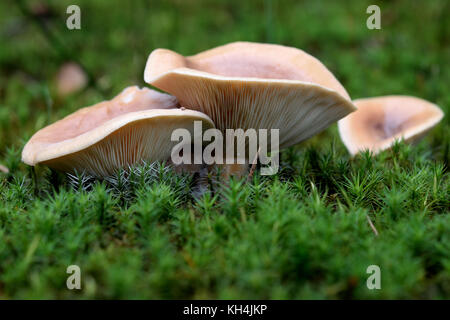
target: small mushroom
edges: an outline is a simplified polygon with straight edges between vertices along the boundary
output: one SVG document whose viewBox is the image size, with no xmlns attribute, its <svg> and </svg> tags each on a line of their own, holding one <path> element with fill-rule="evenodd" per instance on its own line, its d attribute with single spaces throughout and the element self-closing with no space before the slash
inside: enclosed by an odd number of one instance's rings
<svg viewBox="0 0 450 320">
<path fill-rule="evenodd" d="M 353 101 L 358 110 L 338 122 L 338 126 L 341 139 L 351 154 L 354 155 L 363 150 L 369 150 L 374 154 L 391 147 L 396 140 L 415 141 L 421 137 L 441 120 L 444 114 L 438 106 L 422 99 L 408 96 L 384 96 L 379 97 L 360 99 Z"/>
<path fill-rule="evenodd" d="M 0 165 L 0 172 L 8 174 L 6 173 L 9 173 L 9 169 L 5 166 L 1 164 Z"/>
<path fill-rule="evenodd" d="M 86 86 L 88 82 L 88 78 L 85 72 L 81 67 L 81 66 L 73 62 L 69 62 L 62 65 L 57 74 L 56 79 L 57 91 L 60 96 L 65 96 L 73 93 L 78 91 L 82 89 Z"/>
<path fill-rule="evenodd" d="M 150 53 L 143 76 L 146 82 L 177 97 L 181 106 L 200 111 L 210 116 L 217 128 L 223 131 L 227 129 L 279 129 L 279 145 L 280 149 L 296 144 L 318 133 L 356 109 L 353 105 L 347 92 L 329 70 L 317 59 L 299 49 L 279 45 L 242 42 L 237 42 L 218 47 L 187 58 L 167 49 L 158 49 Z"/>
<path fill-rule="evenodd" d="M 176 142 L 171 141 L 172 131 L 178 128 L 187 128 L 192 134 L 195 120 L 202 121 L 202 126 L 205 130 L 214 126 L 210 118 L 204 114 L 191 110 L 183 110 L 176 108 L 178 104 L 175 97 L 145 88 L 141 89 L 135 86 L 127 88 L 111 100 L 102 102 L 90 107 L 83 108 L 61 120 L 38 131 L 25 146 L 22 153 L 22 159 L 26 164 L 33 165 L 42 164 L 63 171 L 84 171 L 98 177 L 110 175 L 118 169 L 143 161 L 151 162 L 156 161 L 165 161 L 170 157 L 172 149 Z"/>
</svg>

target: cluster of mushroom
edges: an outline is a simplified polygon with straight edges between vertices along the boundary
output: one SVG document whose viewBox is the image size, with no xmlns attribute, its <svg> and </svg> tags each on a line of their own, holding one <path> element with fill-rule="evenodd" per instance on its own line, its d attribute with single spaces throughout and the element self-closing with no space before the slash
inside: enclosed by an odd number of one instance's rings
<svg viewBox="0 0 450 320">
<path fill-rule="evenodd" d="M 283 149 L 299 143 L 320 132 L 338 120 L 341 138 L 351 154 L 367 149 L 377 152 L 390 146 L 395 139 L 414 139 L 439 122 L 444 115 L 438 107 L 426 101 L 410 97 L 384 97 L 352 101 L 344 88 L 334 76 L 320 61 L 301 50 L 280 45 L 238 42 L 218 47 L 187 58 L 167 49 L 157 49 L 149 55 L 144 74 L 145 82 L 168 93 L 162 93 L 146 88 L 128 87 L 114 98 L 80 110 L 53 124 L 38 131 L 25 146 L 22 155 L 22 160 L 29 165 L 43 164 L 61 171 L 84 171 L 98 177 L 110 175 L 120 168 L 142 162 L 167 161 L 176 142 L 171 141 L 171 133 L 178 128 L 185 128 L 194 135 L 194 121 L 201 121 L 203 130 L 216 128 L 224 132 L 228 129 L 279 129 L 279 148 Z"/>
</svg>

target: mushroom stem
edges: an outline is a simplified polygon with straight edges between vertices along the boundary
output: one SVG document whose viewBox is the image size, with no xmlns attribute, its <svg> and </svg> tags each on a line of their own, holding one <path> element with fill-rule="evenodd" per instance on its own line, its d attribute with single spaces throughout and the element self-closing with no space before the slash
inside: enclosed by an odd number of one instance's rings
<svg viewBox="0 0 450 320">
<path fill-rule="evenodd" d="M 226 179 L 231 179 L 229 178 L 234 177 L 238 179 L 242 178 L 247 172 L 248 170 L 248 164 L 239 164 L 235 163 L 233 164 L 224 164 L 220 165 L 221 172 L 221 176 Z"/>
</svg>

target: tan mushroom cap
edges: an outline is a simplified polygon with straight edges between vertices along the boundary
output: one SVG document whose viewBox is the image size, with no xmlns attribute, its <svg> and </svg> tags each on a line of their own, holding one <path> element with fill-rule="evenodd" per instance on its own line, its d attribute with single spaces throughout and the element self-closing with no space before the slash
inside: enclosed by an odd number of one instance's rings
<svg viewBox="0 0 450 320">
<path fill-rule="evenodd" d="M 164 49 L 157 49 L 150 54 L 145 70 L 144 77 L 146 82 L 176 96 L 182 106 L 203 112 L 210 116 L 218 129 L 280 129 L 280 148 L 285 148 L 298 143 L 318 133 L 334 122 L 344 117 L 355 109 L 346 91 L 333 75 L 320 61 L 299 49 L 279 45 L 242 42 L 236 42 L 219 47 L 188 57 L 184 57 L 175 52 Z"/>
<path fill-rule="evenodd" d="M 442 119 L 444 114 L 439 107 L 425 100 L 408 96 L 384 96 L 379 97 L 360 99 L 353 101 L 358 110 L 338 122 L 338 126 L 341 139 L 349 151 L 353 155 L 364 150 L 369 150 L 376 154 L 390 147 L 397 140 L 414 141 L 422 136 Z"/>
<path fill-rule="evenodd" d="M 95 176 L 106 176 L 112 174 L 118 169 L 143 161 L 153 162 L 166 160 L 170 157 L 172 148 L 178 142 L 171 142 L 172 131 L 178 128 L 187 128 L 193 135 L 194 121 L 202 121 L 203 127 L 207 129 L 215 126 L 207 115 L 196 111 L 176 108 L 178 104 L 176 99 L 169 95 L 145 88 L 129 87 L 111 100 L 102 102 L 90 107 L 84 108 L 38 131 L 28 142 L 25 146 L 22 153 L 22 161 L 30 165 L 42 164 L 63 171 L 85 171 Z"/>
<path fill-rule="evenodd" d="M 9 173 L 9 169 L 5 166 L 1 164 L 0 165 L 0 172 L 7 173 Z"/>
</svg>

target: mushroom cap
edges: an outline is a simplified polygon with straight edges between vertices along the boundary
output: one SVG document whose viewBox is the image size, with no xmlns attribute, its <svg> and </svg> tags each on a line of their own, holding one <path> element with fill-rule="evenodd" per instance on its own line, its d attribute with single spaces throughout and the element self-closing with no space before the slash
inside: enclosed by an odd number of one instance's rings
<svg viewBox="0 0 450 320">
<path fill-rule="evenodd" d="M 9 173 L 9 169 L 5 166 L 1 164 L 0 165 L 0 172 L 7 173 Z"/>
<path fill-rule="evenodd" d="M 375 154 L 390 147 L 396 140 L 415 141 L 421 137 L 441 120 L 444 114 L 438 106 L 425 100 L 414 97 L 406 96 L 382 96 L 355 100 L 354 103 L 357 106 L 358 110 L 338 122 L 338 126 L 341 139 L 351 154 L 354 155 L 363 150 L 369 150 Z"/>
<path fill-rule="evenodd" d="M 177 143 L 171 141 L 172 131 L 178 128 L 186 128 L 193 134 L 194 121 L 203 121 L 203 128 L 207 129 L 215 126 L 207 115 L 196 111 L 184 109 L 177 109 L 177 101 L 174 97 L 150 89 L 134 87 L 128 87 L 111 100 L 102 102 L 90 107 L 84 108 L 38 131 L 28 142 L 25 146 L 22 153 L 22 161 L 30 165 L 43 164 L 61 171 L 84 171 L 99 177 L 110 175 L 118 169 L 143 161 L 153 162 L 166 160 L 170 157 L 172 148 Z"/>
<path fill-rule="evenodd" d="M 244 42 L 235 42 L 188 57 L 184 57 L 175 52 L 164 49 L 154 50 L 148 58 L 144 74 L 144 81 L 176 96 L 182 106 L 203 112 L 210 116 L 218 129 L 223 131 L 227 129 L 280 129 L 280 148 L 285 148 L 298 143 L 316 134 L 356 109 L 353 105 L 347 92 L 326 67 L 320 61 L 299 49 L 279 45 Z"/>
<path fill-rule="evenodd" d="M 57 89 L 58 93 L 62 96 L 68 95 L 75 92 L 80 90 L 86 86 L 88 82 L 88 78 L 85 71 L 81 67 L 81 66 L 73 62 L 69 62 L 61 66 L 56 77 L 56 81 Z"/>
</svg>

